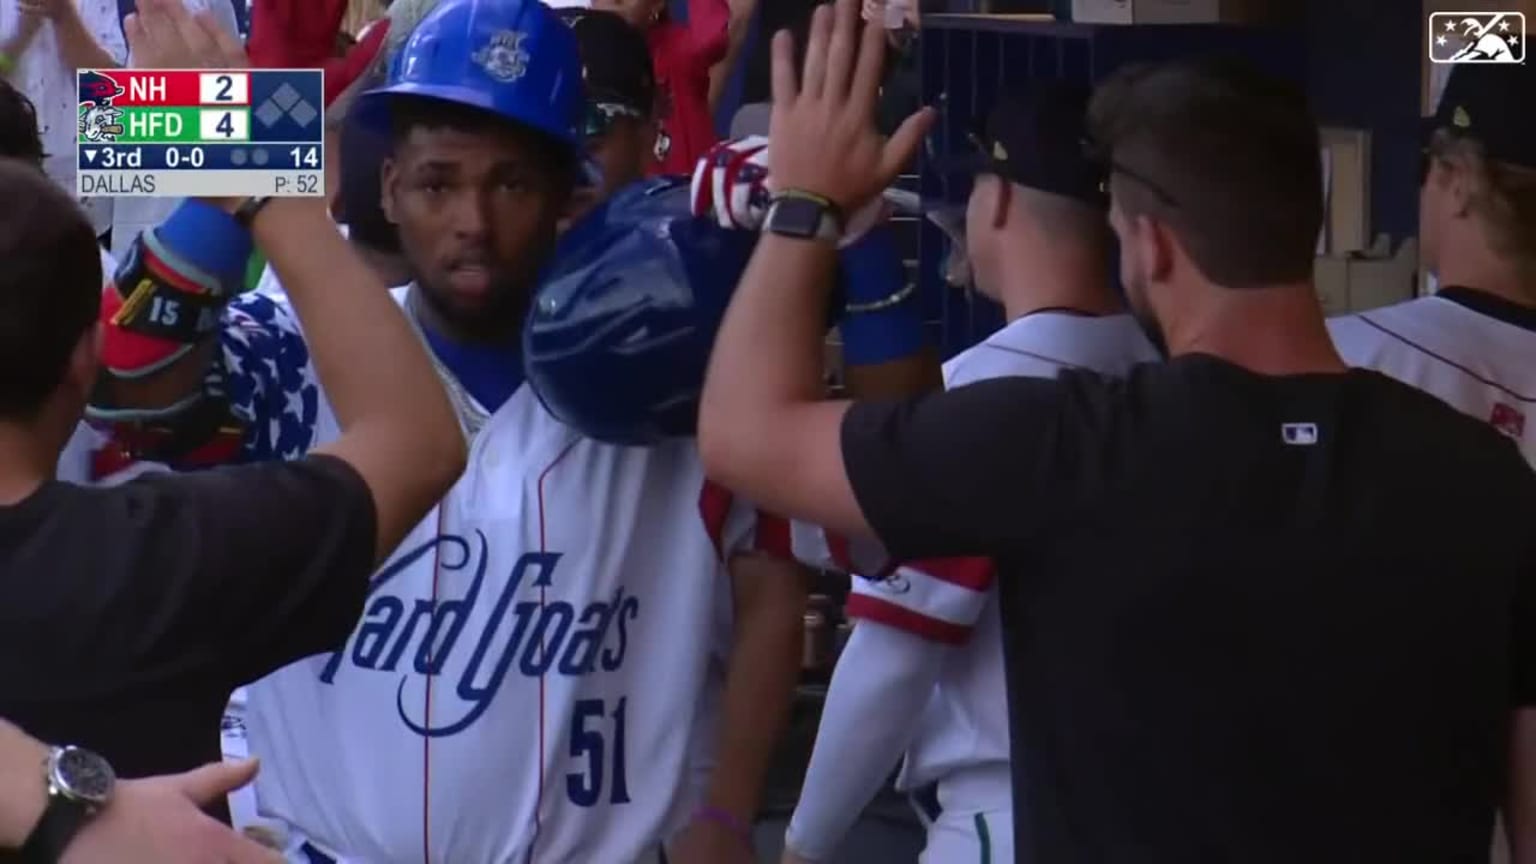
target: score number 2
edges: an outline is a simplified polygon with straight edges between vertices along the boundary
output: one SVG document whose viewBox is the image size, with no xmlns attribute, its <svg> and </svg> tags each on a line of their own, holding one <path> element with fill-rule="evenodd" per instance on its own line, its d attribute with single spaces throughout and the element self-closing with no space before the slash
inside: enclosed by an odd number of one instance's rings
<svg viewBox="0 0 1536 864">
<path fill-rule="evenodd" d="M 624 804 L 631 801 L 627 786 L 626 743 L 626 717 L 627 697 L 621 697 L 610 713 L 603 699 L 580 700 L 575 703 L 569 751 L 573 760 L 586 759 L 584 771 L 567 773 L 567 792 L 572 804 L 583 807 L 594 807 L 602 798 L 607 764 L 611 755 L 611 774 L 608 785 L 609 804 Z M 612 731 L 609 735 L 603 734 L 610 718 Z"/>
<path fill-rule="evenodd" d="M 248 105 L 250 97 L 250 74 L 243 72 L 233 73 L 203 73 L 198 76 L 199 103 L 203 105 Z"/>
</svg>

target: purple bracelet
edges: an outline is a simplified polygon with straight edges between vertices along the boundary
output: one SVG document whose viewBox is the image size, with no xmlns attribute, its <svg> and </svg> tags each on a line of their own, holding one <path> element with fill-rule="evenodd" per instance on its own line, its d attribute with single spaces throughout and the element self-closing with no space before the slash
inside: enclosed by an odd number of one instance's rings
<svg viewBox="0 0 1536 864">
<path fill-rule="evenodd" d="M 720 808 L 710 806 L 706 806 L 699 809 L 694 816 L 695 821 L 708 821 L 717 823 L 729 829 L 750 849 L 755 848 L 751 827 L 744 823 L 733 814 Z"/>
</svg>

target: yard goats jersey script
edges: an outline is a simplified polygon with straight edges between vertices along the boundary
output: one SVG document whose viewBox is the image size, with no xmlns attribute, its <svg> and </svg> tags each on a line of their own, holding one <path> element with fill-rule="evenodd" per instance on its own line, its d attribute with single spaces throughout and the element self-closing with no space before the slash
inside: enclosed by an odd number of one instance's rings
<svg viewBox="0 0 1536 864">
<path fill-rule="evenodd" d="M 633 449 L 598 444 L 557 423 L 524 385 L 473 435 L 467 473 L 374 576 L 361 622 L 345 645 L 292 665 L 250 687 L 247 721 L 252 752 L 264 760 L 256 795 L 260 810 L 331 859 L 371 863 L 632 862 L 650 854 L 664 837 L 682 826 L 698 803 L 704 750 L 714 742 L 714 701 L 723 673 L 730 611 L 726 556 L 753 543 L 756 515 L 706 483 L 692 441 Z M 290 840 L 291 861 L 318 860 Z"/>
<path fill-rule="evenodd" d="M 1007 764 L 1010 756 L 1000 620 L 992 567 L 973 558 L 903 562 L 884 578 L 854 578 L 846 609 L 849 616 L 901 630 L 915 638 L 956 646 L 917 726 L 898 780 L 898 788 L 913 789 L 936 782 L 941 784 L 969 770 Z M 1091 316 L 1045 310 L 1016 319 L 984 341 L 951 359 L 943 366 L 945 386 L 950 389 L 992 378 L 1015 376 L 1054 378 L 1067 369 L 1089 369 L 1109 375 L 1125 375 L 1135 365 L 1160 359 L 1131 315 Z M 878 558 L 877 550 L 851 551 L 848 543 L 799 522 L 794 527 L 794 555 L 810 564 L 848 570 Z M 1007 783 L 997 785 L 993 809 L 1009 809 Z"/>
</svg>

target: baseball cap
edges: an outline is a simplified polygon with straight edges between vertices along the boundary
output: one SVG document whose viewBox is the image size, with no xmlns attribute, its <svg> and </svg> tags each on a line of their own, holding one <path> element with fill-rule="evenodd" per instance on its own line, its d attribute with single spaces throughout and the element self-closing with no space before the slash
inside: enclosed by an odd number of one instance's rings
<svg viewBox="0 0 1536 864">
<path fill-rule="evenodd" d="M 1086 113 L 1090 92 L 1086 86 L 1048 79 L 1028 79 L 1011 86 L 993 108 L 982 131 L 971 133 L 973 151 L 940 161 L 936 168 L 956 172 L 995 174 L 1023 186 L 1069 197 L 1098 206 L 1108 205 L 1102 187 L 1103 169 L 1088 155 L 1086 145 Z"/>
<path fill-rule="evenodd" d="M 644 34 L 615 13 L 582 9 L 568 9 L 561 12 L 576 34 L 582 65 L 587 107 L 587 135 L 601 134 L 615 117 L 626 116 L 645 120 L 653 115 L 656 103 L 656 83 L 650 52 Z"/>
<path fill-rule="evenodd" d="M 1442 129 L 1480 141 L 1485 153 L 1492 160 L 1536 169 L 1536 115 L 1528 107 L 1536 103 L 1536 64 L 1479 63 L 1458 65 L 1453 68 L 1433 117 L 1428 119 L 1426 132 Z"/>
<path fill-rule="evenodd" d="M 222 307 L 243 285 L 244 272 L 253 247 L 250 236 L 224 212 L 200 201 L 184 201 L 161 225 L 145 230 L 118 268 L 111 286 L 102 292 L 99 320 L 103 326 L 102 365 L 109 374 L 129 378 L 153 374 L 189 352 L 201 340 L 220 326 Z"/>
</svg>

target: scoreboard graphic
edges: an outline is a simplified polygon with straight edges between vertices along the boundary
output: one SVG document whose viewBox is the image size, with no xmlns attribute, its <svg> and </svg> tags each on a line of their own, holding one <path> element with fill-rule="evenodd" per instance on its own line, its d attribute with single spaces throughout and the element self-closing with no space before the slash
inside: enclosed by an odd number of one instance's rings
<svg viewBox="0 0 1536 864">
<path fill-rule="evenodd" d="M 110 70 L 79 70 L 79 117 L 77 141 L 77 193 L 83 197 L 249 197 L 260 196 L 313 197 L 324 196 L 323 75 L 322 70 Z"/>
</svg>

